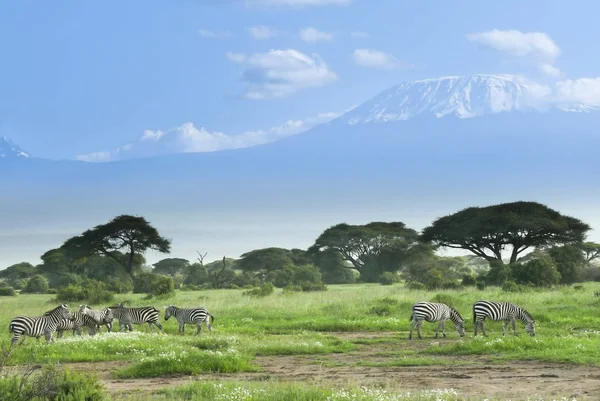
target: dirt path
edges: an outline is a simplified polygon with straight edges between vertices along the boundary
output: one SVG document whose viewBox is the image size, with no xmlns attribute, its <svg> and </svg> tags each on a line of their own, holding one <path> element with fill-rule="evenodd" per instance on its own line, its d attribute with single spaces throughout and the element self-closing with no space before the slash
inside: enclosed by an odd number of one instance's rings
<svg viewBox="0 0 600 401">
<path fill-rule="evenodd" d="M 454 388 L 460 395 L 493 397 L 503 399 L 523 399 L 533 395 L 583 398 L 593 400 L 600 399 L 600 368 L 537 362 L 514 362 L 502 364 L 492 363 L 486 358 L 480 356 L 458 357 L 443 357 L 444 361 L 459 364 L 427 366 L 364 366 L 363 364 L 380 364 L 394 361 L 400 357 L 396 352 L 401 349 L 418 349 L 428 346 L 429 340 L 397 343 L 379 343 L 363 345 L 360 350 L 339 354 L 258 357 L 254 362 L 265 370 L 259 373 L 223 374 L 205 374 L 192 377 L 166 377 L 151 379 L 118 380 L 111 378 L 111 372 L 126 365 L 128 362 L 89 363 L 67 364 L 72 369 L 96 372 L 101 378 L 107 390 L 115 395 L 136 391 L 148 392 L 181 385 L 195 381 L 233 380 L 248 381 L 261 380 L 300 381 L 328 386 L 383 386 L 400 390 L 445 389 Z M 378 338 L 383 339 L 392 335 L 387 333 L 334 333 L 340 337 L 353 340 Z"/>
</svg>

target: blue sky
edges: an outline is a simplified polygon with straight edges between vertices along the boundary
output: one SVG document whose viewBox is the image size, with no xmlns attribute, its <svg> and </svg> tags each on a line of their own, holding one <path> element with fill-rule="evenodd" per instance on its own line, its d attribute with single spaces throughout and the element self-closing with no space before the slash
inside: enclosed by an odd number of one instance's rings
<svg viewBox="0 0 600 401">
<path fill-rule="evenodd" d="M 162 149 L 145 149 L 146 154 L 190 150 L 203 151 L 259 143 L 295 133 L 333 117 L 402 81 L 431 77 L 480 73 L 518 73 L 544 84 L 568 83 L 566 91 L 581 86 L 598 88 L 599 57 L 590 40 L 600 36 L 600 28 L 595 20 L 600 4 L 591 1 L 413 2 L 394 0 L 150 0 L 83 2 L 57 0 L 50 2 L 1 0 L 0 27 L 0 47 L 3 61 L 0 75 L 0 135 L 6 135 L 34 156 L 106 161 L 137 150 L 129 147 L 142 137 L 153 138 L 172 132 L 191 140 L 185 143 L 164 143 Z M 599 97 L 596 88 L 589 96 Z"/>
</svg>

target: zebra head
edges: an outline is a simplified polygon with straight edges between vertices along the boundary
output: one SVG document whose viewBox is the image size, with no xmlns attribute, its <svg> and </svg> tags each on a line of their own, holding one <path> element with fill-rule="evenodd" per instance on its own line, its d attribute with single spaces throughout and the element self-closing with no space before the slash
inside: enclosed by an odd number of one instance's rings
<svg viewBox="0 0 600 401">
<path fill-rule="evenodd" d="M 110 308 L 106 308 L 103 310 L 107 312 L 105 313 L 104 317 L 104 321 L 107 322 L 111 322 L 114 320 L 114 316 L 111 309 Z"/>
<path fill-rule="evenodd" d="M 456 329 L 460 337 L 464 337 L 465 333 L 464 324 L 464 320 L 460 314 L 456 309 L 452 308 L 450 308 L 451 312 L 451 319 L 455 324 Z"/>
<path fill-rule="evenodd" d="M 44 313 L 44 316 L 48 316 L 59 317 L 59 320 L 63 319 L 68 320 L 72 320 L 71 315 L 74 319 L 74 316 L 73 314 L 69 312 L 68 307 L 66 304 L 62 304 L 57 307 L 51 310 Z"/>
<path fill-rule="evenodd" d="M 91 309 L 87 304 L 85 305 L 80 305 L 79 312 L 84 314 L 88 314 L 87 312 Z"/>
<path fill-rule="evenodd" d="M 175 307 L 172 305 L 168 305 L 170 306 L 165 306 L 165 313 L 164 320 L 167 321 L 170 317 L 174 315 Z"/>
<path fill-rule="evenodd" d="M 525 324 L 525 328 L 528 333 L 533 337 L 535 336 L 535 324 L 536 322 L 530 314 L 524 309 L 519 307 L 518 310 L 519 317 Z"/>
</svg>

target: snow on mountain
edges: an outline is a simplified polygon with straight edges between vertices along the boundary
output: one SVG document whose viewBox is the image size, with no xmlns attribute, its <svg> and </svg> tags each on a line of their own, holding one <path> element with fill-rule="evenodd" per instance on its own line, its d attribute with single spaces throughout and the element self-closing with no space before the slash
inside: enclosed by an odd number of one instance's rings
<svg viewBox="0 0 600 401">
<path fill-rule="evenodd" d="M 454 116 L 460 118 L 468 118 L 506 112 L 536 108 L 540 106 L 540 100 L 549 94 L 545 87 L 539 84 L 526 82 L 517 77 L 510 75 L 474 75 L 470 76 L 452 76 L 406 82 L 388 89 L 342 116 L 341 120 L 351 125 L 360 123 L 398 121 L 406 120 L 423 115 L 429 115 L 435 117 Z"/>
<path fill-rule="evenodd" d="M 19 146 L 15 144 L 9 139 L 5 136 L 0 138 L 0 158 L 24 157 L 29 157 L 29 154 L 23 151 Z"/>
</svg>

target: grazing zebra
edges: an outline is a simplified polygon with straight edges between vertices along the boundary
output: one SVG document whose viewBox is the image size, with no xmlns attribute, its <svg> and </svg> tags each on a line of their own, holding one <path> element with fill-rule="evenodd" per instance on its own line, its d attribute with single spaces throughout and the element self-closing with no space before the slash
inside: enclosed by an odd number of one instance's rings
<svg viewBox="0 0 600 401">
<path fill-rule="evenodd" d="M 484 320 L 488 318 L 493 321 L 505 321 L 503 328 L 503 335 L 505 335 L 509 323 L 512 324 L 514 335 L 517 336 L 516 327 L 516 318 L 520 319 L 525 325 L 525 329 L 531 336 L 535 336 L 535 321 L 531 315 L 524 309 L 514 304 L 507 302 L 499 302 L 480 300 L 473 305 L 473 320 L 475 324 L 474 335 L 476 337 L 478 327 L 480 324 L 483 335 L 487 336 L 484 327 Z"/>
<path fill-rule="evenodd" d="M 162 332 L 163 328 L 159 321 L 159 311 L 152 306 L 131 308 L 125 307 L 122 303 L 115 306 L 111 306 L 110 308 L 114 317 L 119 320 L 119 331 L 121 331 L 124 327 L 126 330 L 133 331 L 133 327 L 132 324 L 139 324 L 148 323 L 150 331 L 154 330 L 152 325 L 156 325 Z"/>
<path fill-rule="evenodd" d="M 86 314 L 79 312 L 72 312 L 69 319 L 62 319 L 58 324 L 56 329 L 58 338 L 62 338 L 64 331 L 69 330 L 73 330 L 73 335 L 82 335 L 82 327 L 87 327 L 89 336 L 95 335 L 96 329 L 98 326 L 95 320 L 90 316 Z"/>
<path fill-rule="evenodd" d="M 196 334 L 197 335 L 201 332 L 201 324 L 203 320 L 212 335 L 212 330 L 211 319 L 214 323 L 214 316 L 204 308 L 179 308 L 170 304 L 169 306 L 165 306 L 165 313 L 164 320 L 168 320 L 171 316 L 175 317 L 179 324 L 179 332 L 184 336 L 185 324 L 196 324 L 197 329 Z"/>
<path fill-rule="evenodd" d="M 10 345 L 14 345 L 22 335 L 27 336 L 34 337 L 39 341 L 40 336 L 44 335 L 47 343 L 53 342 L 53 333 L 62 319 L 70 319 L 72 315 L 70 315 L 67 304 L 62 304 L 52 310 L 45 312 L 43 316 L 30 317 L 26 316 L 18 316 L 12 319 L 9 325 L 9 332 L 14 334 Z M 25 341 L 26 337 L 22 337 L 21 344 Z"/>
<path fill-rule="evenodd" d="M 96 310 L 92 309 L 87 305 L 80 305 L 79 312 L 89 316 L 96 322 L 97 328 L 100 331 L 102 325 L 106 325 L 108 332 L 112 332 L 112 324 L 114 317 L 112 312 L 110 308 L 105 308 L 101 310 Z"/>
<path fill-rule="evenodd" d="M 437 338 L 441 327 L 443 336 L 446 337 L 445 328 L 445 323 L 448 319 L 454 322 L 457 331 L 462 338 L 465 334 L 464 327 L 464 320 L 457 310 L 443 303 L 423 302 L 419 302 L 413 305 L 410 319 L 412 322 L 410 328 L 409 339 L 412 339 L 412 332 L 415 324 L 417 328 L 418 338 L 422 340 L 420 328 L 424 320 L 428 322 L 440 322 L 436 331 L 435 337 Z"/>
</svg>

